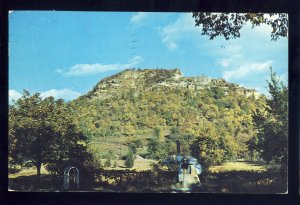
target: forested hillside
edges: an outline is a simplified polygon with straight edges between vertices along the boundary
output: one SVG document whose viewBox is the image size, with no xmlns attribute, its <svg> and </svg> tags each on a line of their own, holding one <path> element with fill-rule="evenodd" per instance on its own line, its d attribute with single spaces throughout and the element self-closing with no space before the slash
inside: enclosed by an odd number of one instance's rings
<svg viewBox="0 0 300 205">
<path fill-rule="evenodd" d="M 77 113 L 77 123 L 82 131 L 91 141 L 103 141 L 115 138 L 125 139 L 123 146 L 142 141 L 142 147 L 148 151 L 143 154 L 149 158 L 160 159 L 175 153 L 175 139 L 179 139 L 182 145 L 184 154 L 191 154 L 199 159 L 205 165 L 219 164 L 227 160 L 235 160 L 240 157 L 249 159 L 260 154 L 250 145 L 256 143 L 256 131 L 253 124 L 253 116 L 257 111 L 264 112 L 266 105 L 266 98 L 253 90 L 246 89 L 221 79 L 211 79 L 207 77 L 184 77 L 179 69 L 170 70 L 158 69 L 135 70 L 131 69 L 102 80 L 87 94 L 71 102 Z M 117 147 L 114 154 L 118 154 Z"/>
</svg>

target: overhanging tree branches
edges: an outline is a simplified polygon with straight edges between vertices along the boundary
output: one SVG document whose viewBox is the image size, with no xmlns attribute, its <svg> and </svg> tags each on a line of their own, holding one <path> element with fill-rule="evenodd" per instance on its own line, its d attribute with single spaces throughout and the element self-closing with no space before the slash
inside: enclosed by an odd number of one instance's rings
<svg viewBox="0 0 300 205">
<path fill-rule="evenodd" d="M 226 40 L 238 38 L 240 37 L 240 29 L 249 22 L 252 26 L 252 28 L 263 24 L 272 26 L 271 36 L 271 40 L 277 40 L 281 37 L 287 37 L 288 33 L 288 15 L 283 13 L 276 14 L 274 13 L 267 14 L 261 13 L 221 13 L 199 12 L 193 12 L 193 17 L 195 20 L 195 26 L 202 26 L 202 35 L 208 35 L 211 40 L 218 36 L 223 36 Z"/>
</svg>

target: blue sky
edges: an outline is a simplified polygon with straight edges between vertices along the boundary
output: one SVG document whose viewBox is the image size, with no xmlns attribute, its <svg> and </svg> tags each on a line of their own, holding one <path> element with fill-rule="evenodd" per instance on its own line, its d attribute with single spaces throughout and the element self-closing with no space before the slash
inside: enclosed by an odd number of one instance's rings
<svg viewBox="0 0 300 205">
<path fill-rule="evenodd" d="M 223 78 L 229 82 L 236 83 L 248 88 L 252 88 L 266 94 L 266 81 L 270 75 L 270 65 L 286 83 L 288 74 L 288 38 L 282 38 L 276 41 L 271 41 L 270 33 L 272 28 L 265 25 L 251 29 L 250 24 L 241 29 L 241 38 L 227 41 L 222 36 L 210 41 L 208 36 L 202 36 L 200 27 L 195 27 L 191 13 L 155 13 L 133 12 L 69 12 L 47 11 L 15 11 L 9 13 L 9 91 L 10 101 L 21 96 L 23 89 L 28 89 L 31 93 L 38 92 L 44 97 L 51 95 L 57 98 L 62 98 L 68 101 L 88 92 L 103 78 L 132 67 L 139 68 L 164 68 L 168 69 L 179 68 L 185 76 L 205 75 L 215 78 Z"/>
</svg>

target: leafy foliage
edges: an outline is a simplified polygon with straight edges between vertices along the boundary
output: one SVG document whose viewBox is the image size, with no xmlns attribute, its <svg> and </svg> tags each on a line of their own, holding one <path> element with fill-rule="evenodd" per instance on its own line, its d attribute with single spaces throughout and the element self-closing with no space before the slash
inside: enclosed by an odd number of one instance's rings
<svg viewBox="0 0 300 205">
<path fill-rule="evenodd" d="M 148 143 L 148 154 L 149 158 L 157 159 L 158 158 L 157 154 L 159 150 L 159 141 L 156 139 L 150 139 Z"/>
<path fill-rule="evenodd" d="M 262 155 L 264 159 L 268 162 L 273 161 L 277 163 L 283 163 L 286 167 L 287 157 L 287 152 L 288 130 L 288 89 L 279 79 L 275 72 L 273 72 L 271 67 L 271 78 L 268 82 L 270 97 L 267 101 L 267 105 L 265 108 L 264 112 L 256 112 L 254 120 L 256 127 L 258 131 L 257 138 L 258 138 L 257 143 L 258 147 L 262 150 Z"/>
<path fill-rule="evenodd" d="M 51 172 L 59 174 L 62 174 L 64 168 L 71 165 L 80 168 L 89 167 L 92 163 L 91 155 L 86 150 L 85 137 L 77 128 L 73 121 L 74 112 L 72 108 L 61 100 L 56 100 L 52 97 L 42 99 L 38 93 L 31 95 L 28 91 L 24 91 L 23 96 L 15 102 L 15 104 L 9 108 L 9 154 L 12 163 L 23 164 L 29 161 L 32 162 L 37 169 L 37 174 L 39 177 L 42 164 L 46 164 L 47 169 Z"/>
<path fill-rule="evenodd" d="M 135 159 L 134 154 L 130 149 L 126 157 L 125 164 L 126 167 L 131 168 L 134 166 L 134 157 Z"/>
<path fill-rule="evenodd" d="M 280 13 L 278 14 L 272 13 L 268 14 L 258 13 L 220 13 L 198 12 L 194 12 L 193 17 L 195 20 L 195 26 L 202 26 L 202 35 L 208 35 L 211 40 L 218 36 L 223 36 L 226 40 L 238 38 L 240 37 L 240 30 L 245 24 L 249 22 L 252 26 L 252 28 L 264 24 L 272 26 L 271 39 L 276 40 L 282 37 L 286 37 L 288 33 L 288 18 L 287 14 Z"/>
<path fill-rule="evenodd" d="M 160 78 L 159 82 L 171 82 L 170 75 L 161 73 L 172 73 L 167 70 L 147 70 L 148 74 L 143 75 L 147 82 L 138 79 L 125 77 L 124 83 L 120 78 L 109 78 L 110 81 L 118 82 L 118 90 L 106 90 L 110 97 L 102 98 L 95 98 L 83 97 L 71 103 L 77 114 L 76 121 L 81 130 L 93 141 L 103 137 L 107 139 L 124 135 L 128 139 L 125 144 L 130 147 L 132 153 L 140 152 L 137 148 L 147 147 L 147 154 L 142 155 L 152 159 L 161 159 L 176 154 L 176 140 L 180 140 L 182 154 L 192 155 L 208 166 L 221 163 L 225 161 L 240 158 L 250 158 L 250 151 L 247 142 L 256 136 L 253 121 L 253 110 L 263 110 L 266 103 L 266 97 L 260 96 L 246 95 L 237 85 L 228 83 L 223 80 L 213 86 L 204 86 L 200 89 L 191 89 L 186 87 L 166 86 L 158 86 L 156 80 L 148 76 L 156 76 L 155 72 L 159 73 L 165 78 Z M 129 82 L 136 85 L 134 90 L 127 87 Z M 89 97 L 97 94 L 89 93 Z M 141 143 L 142 138 L 148 140 Z M 101 81 L 103 87 L 106 81 Z M 259 151 L 255 150 L 256 156 Z M 135 72 L 129 75 L 136 75 Z M 139 146 L 136 145 L 139 139 Z M 98 93 L 97 89 L 93 92 Z"/>
<path fill-rule="evenodd" d="M 128 147 L 130 151 L 134 154 L 136 154 L 137 150 L 137 148 L 136 144 L 132 143 L 131 144 L 130 143 Z"/>
<path fill-rule="evenodd" d="M 254 122 L 259 113 L 266 113 L 268 105 L 276 99 L 268 99 L 262 95 L 248 94 L 239 86 L 220 79 L 212 84 L 205 84 L 201 87 L 192 89 L 189 87 L 195 80 L 186 78 L 189 83 L 187 87 L 179 87 L 171 84 L 178 81 L 173 79 L 174 73 L 181 73 L 177 70 L 146 70 L 144 71 L 125 71 L 101 81 L 92 92 L 70 103 L 76 115 L 75 122 L 82 132 L 92 141 L 100 142 L 102 137 L 106 140 L 122 137 L 127 138 L 123 144 L 129 146 L 132 152 L 153 159 L 161 160 L 176 153 L 176 140 L 180 141 L 182 154 L 195 156 L 207 168 L 212 165 L 220 164 L 227 160 L 246 159 L 256 160 L 261 158 L 262 150 L 268 149 L 262 146 L 264 138 L 258 136 L 263 134 L 263 129 L 255 127 Z M 97 96 L 103 87 L 108 87 L 103 98 Z M 282 113 L 287 107 L 275 108 Z M 116 148 L 113 154 L 119 154 L 121 150 Z M 155 78 L 158 72 L 160 76 L 159 80 Z M 160 84 L 170 83 L 169 87 Z M 120 143 L 115 146 L 121 148 Z M 143 76 L 137 77 L 141 72 Z M 119 89 L 113 89 L 116 85 Z M 266 118 L 271 119 L 269 114 Z"/>
</svg>

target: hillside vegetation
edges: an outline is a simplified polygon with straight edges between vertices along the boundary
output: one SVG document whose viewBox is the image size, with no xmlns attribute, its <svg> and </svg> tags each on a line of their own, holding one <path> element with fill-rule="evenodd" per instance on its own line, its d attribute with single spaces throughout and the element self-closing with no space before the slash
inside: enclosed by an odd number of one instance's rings
<svg viewBox="0 0 300 205">
<path fill-rule="evenodd" d="M 198 158 L 203 164 L 211 165 L 220 164 L 226 160 L 241 158 L 249 158 L 254 156 L 249 147 L 249 142 L 255 138 L 255 129 L 253 123 L 253 116 L 257 110 L 263 112 L 266 106 L 266 98 L 253 90 L 246 89 L 235 84 L 229 83 L 222 79 L 211 79 L 207 77 L 184 77 L 179 69 L 170 70 L 158 69 L 135 70 L 131 69 L 102 80 L 96 85 L 92 91 L 71 102 L 77 114 L 77 124 L 90 141 L 94 150 L 98 156 L 106 156 L 110 150 L 111 155 L 124 155 L 121 150 L 127 152 L 126 146 L 139 140 L 143 143 L 138 150 L 142 156 L 153 159 L 162 159 L 170 155 L 176 154 L 175 138 L 180 140 L 183 154 L 190 154 Z"/>
<path fill-rule="evenodd" d="M 269 94 L 268 98 L 252 90 L 244 88 L 221 79 L 212 79 L 206 76 L 194 77 L 184 77 L 179 69 L 168 70 L 156 69 L 135 70 L 131 69 L 101 80 L 90 92 L 70 102 L 65 102 L 61 99 L 56 100 L 52 97 L 42 98 L 39 93 L 31 94 L 25 90 L 23 96 L 9 107 L 9 190 L 63 190 L 64 172 L 68 166 L 80 169 L 80 190 L 169 192 L 178 178 L 178 165 L 165 165 L 163 162 L 177 154 L 176 141 L 180 142 L 181 154 L 195 157 L 204 169 L 200 176 L 203 188 L 192 190 L 196 192 L 277 193 L 286 192 L 287 185 L 288 89 L 271 70 L 271 79 L 267 81 Z M 33 177 L 34 167 L 37 175 Z"/>
</svg>

